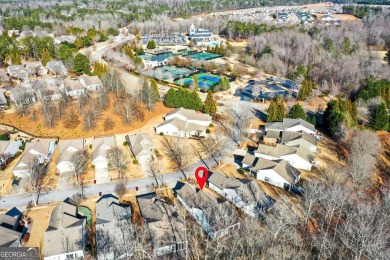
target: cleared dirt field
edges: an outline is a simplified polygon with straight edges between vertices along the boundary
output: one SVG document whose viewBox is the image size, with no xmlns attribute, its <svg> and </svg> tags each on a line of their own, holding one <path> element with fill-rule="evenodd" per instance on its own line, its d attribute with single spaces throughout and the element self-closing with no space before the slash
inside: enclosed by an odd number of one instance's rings
<svg viewBox="0 0 390 260">
<path fill-rule="evenodd" d="M 4 118 L 0 119 L 0 123 L 7 123 L 27 132 L 37 136 L 58 136 L 62 139 L 85 138 L 96 136 L 113 134 L 116 133 L 124 133 L 139 128 L 155 118 L 160 118 L 171 110 L 170 108 L 166 108 L 161 102 L 157 104 L 155 111 L 150 112 L 145 109 L 145 119 L 140 122 L 134 122 L 129 125 L 124 124 L 122 118 L 115 114 L 113 103 L 114 103 L 114 98 L 111 94 L 109 109 L 103 112 L 100 118 L 96 124 L 95 130 L 89 131 L 85 130 L 84 127 L 83 119 L 80 115 L 79 120 L 81 121 L 77 127 L 73 129 L 67 129 L 63 127 L 63 120 L 57 122 L 55 128 L 49 128 L 45 126 L 43 116 L 38 112 L 37 120 L 33 121 L 28 117 L 21 117 L 13 113 L 4 115 Z M 105 118 L 109 118 L 114 122 L 115 126 L 112 130 L 105 131 L 103 125 Z M 74 102 L 74 111 L 76 111 L 76 105 Z"/>
</svg>

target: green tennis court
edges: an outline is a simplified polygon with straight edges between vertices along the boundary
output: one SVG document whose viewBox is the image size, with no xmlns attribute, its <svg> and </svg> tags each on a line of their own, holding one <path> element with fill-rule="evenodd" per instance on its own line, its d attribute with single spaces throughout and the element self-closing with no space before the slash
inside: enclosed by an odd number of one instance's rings
<svg viewBox="0 0 390 260">
<path fill-rule="evenodd" d="M 198 80 L 198 84 L 199 88 L 208 88 L 220 83 L 221 80 L 220 77 L 214 75 L 203 73 L 199 74 L 196 75 L 196 76 Z M 193 80 L 192 77 L 187 77 L 189 78 L 186 78 L 175 81 L 176 84 L 183 86 L 192 84 Z"/>
<path fill-rule="evenodd" d="M 158 79 L 159 80 L 171 80 L 179 78 L 187 77 L 193 73 L 192 70 L 185 68 L 177 68 L 175 67 L 165 66 L 163 67 L 159 67 L 152 69 L 142 71 L 141 74 Z"/>
<path fill-rule="evenodd" d="M 79 206 L 78 209 L 78 213 L 83 216 L 87 218 L 87 226 L 91 226 L 92 220 L 92 214 L 91 210 L 87 207 L 83 206 Z"/>
<path fill-rule="evenodd" d="M 215 59 L 223 56 L 220 55 L 218 54 L 203 52 L 199 52 L 201 53 L 197 53 L 186 56 L 189 58 L 200 60 L 210 60 Z"/>
</svg>

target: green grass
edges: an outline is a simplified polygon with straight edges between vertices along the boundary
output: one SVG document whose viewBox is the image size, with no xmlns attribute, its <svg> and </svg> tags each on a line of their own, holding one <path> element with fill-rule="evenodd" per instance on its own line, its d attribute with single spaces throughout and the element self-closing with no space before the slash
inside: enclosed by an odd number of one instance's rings
<svg viewBox="0 0 390 260">
<path fill-rule="evenodd" d="M 87 207 L 83 206 L 79 206 L 78 209 L 78 213 L 83 216 L 87 218 L 87 226 L 91 226 L 92 220 L 92 214 L 91 210 Z"/>
</svg>

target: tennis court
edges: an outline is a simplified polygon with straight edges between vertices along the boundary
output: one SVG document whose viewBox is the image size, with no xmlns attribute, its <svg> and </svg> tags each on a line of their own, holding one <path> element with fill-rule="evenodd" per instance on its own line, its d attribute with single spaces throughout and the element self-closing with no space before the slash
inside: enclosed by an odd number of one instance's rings
<svg viewBox="0 0 390 260">
<path fill-rule="evenodd" d="M 192 70 L 185 68 L 179 68 L 167 66 L 163 66 L 165 67 L 159 67 L 152 69 L 142 71 L 141 74 L 145 75 L 146 76 L 155 78 L 159 80 L 166 80 L 164 81 L 170 80 L 174 80 L 174 79 L 187 77 L 193 73 Z"/>
<path fill-rule="evenodd" d="M 220 77 L 214 75 L 202 73 L 197 75 L 196 76 L 198 80 L 198 84 L 199 88 L 208 88 L 213 86 L 217 84 L 221 81 Z M 193 77 L 190 77 L 186 78 L 175 81 L 175 83 L 182 86 L 187 85 L 191 85 L 193 81 L 192 78 Z"/>
<path fill-rule="evenodd" d="M 218 54 L 203 52 L 199 52 L 201 53 L 197 53 L 189 55 L 187 57 L 192 59 L 203 60 L 210 60 L 215 59 L 223 56 L 220 55 Z"/>
</svg>

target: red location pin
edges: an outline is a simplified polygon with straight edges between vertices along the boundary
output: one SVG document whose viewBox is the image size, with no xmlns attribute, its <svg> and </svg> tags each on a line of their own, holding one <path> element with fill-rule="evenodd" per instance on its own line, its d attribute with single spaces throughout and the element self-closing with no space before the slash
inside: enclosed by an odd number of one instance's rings
<svg viewBox="0 0 390 260">
<path fill-rule="evenodd" d="M 208 169 L 206 167 L 200 166 L 202 167 L 198 167 L 195 172 L 195 176 L 201 190 L 202 190 L 205 184 L 207 179 L 208 179 Z M 198 175 L 200 174 L 198 173 L 202 171 L 202 176 Z"/>
</svg>

